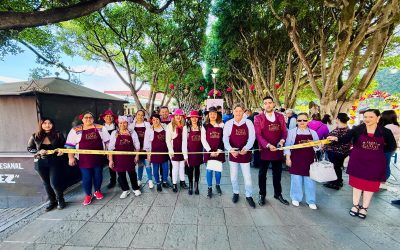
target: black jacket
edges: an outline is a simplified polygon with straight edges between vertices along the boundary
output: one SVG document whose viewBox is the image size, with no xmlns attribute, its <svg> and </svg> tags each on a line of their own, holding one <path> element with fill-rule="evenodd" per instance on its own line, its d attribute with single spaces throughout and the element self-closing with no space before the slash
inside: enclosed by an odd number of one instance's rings
<svg viewBox="0 0 400 250">
<path fill-rule="evenodd" d="M 37 140 L 35 134 L 34 134 L 30 137 L 27 148 L 28 152 L 35 154 L 40 150 L 42 149 L 41 146 L 44 140 L 44 138 L 40 140 Z M 55 136 L 49 138 L 50 142 L 54 148 L 63 148 L 65 144 L 65 140 L 64 136 L 59 132 L 57 132 L 56 131 Z"/>
<path fill-rule="evenodd" d="M 395 139 L 391 131 L 388 129 L 382 126 L 378 126 L 375 132 L 374 136 L 383 136 L 384 140 L 384 152 L 392 152 L 396 150 L 397 148 L 397 144 Z M 361 134 L 367 134 L 367 129 L 365 124 L 360 124 L 362 125 L 355 126 L 350 130 L 343 137 L 339 138 L 339 143 L 346 143 L 353 142 L 353 146 L 358 140 Z"/>
</svg>

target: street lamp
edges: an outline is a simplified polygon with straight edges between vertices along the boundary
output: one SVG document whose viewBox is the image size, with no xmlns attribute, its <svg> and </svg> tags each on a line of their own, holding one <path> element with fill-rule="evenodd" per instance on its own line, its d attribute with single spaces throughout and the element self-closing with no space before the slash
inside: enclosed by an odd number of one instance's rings
<svg viewBox="0 0 400 250">
<path fill-rule="evenodd" d="M 213 81 L 214 87 L 213 92 L 213 96 L 215 100 L 216 94 L 216 80 L 217 74 L 219 70 L 218 68 L 214 67 L 212 69 L 213 74 L 212 72 L 211 74 Z"/>
</svg>

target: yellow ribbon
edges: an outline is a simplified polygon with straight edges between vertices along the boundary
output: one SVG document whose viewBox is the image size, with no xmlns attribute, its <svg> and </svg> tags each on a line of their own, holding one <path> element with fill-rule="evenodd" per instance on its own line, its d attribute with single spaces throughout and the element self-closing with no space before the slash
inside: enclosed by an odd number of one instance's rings
<svg viewBox="0 0 400 250">
<path fill-rule="evenodd" d="M 81 154 L 104 155 L 144 155 L 155 154 L 160 155 L 179 154 L 183 154 L 183 152 L 176 152 L 172 153 L 168 152 L 143 152 L 121 151 L 116 151 L 98 150 L 76 149 L 59 148 L 54 150 L 47 150 L 47 154 L 53 154 L 58 152 L 67 153 Z M 278 148 L 276 149 L 278 150 L 295 149 L 311 147 L 317 146 L 325 144 L 329 144 L 330 142 L 329 140 L 325 139 L 326 140 L 312 141 L 305 143 L 289 146 Z M 187 152 L 187 154 L 200 154 L 211 153 L 213 152 Z M 252 150 L 247 150 L 250 152 L 259 151 L 259 149 L 254 149 Z M 220 153 L 229 153 L 229 151 L 224 151 Z"/>
</svg>

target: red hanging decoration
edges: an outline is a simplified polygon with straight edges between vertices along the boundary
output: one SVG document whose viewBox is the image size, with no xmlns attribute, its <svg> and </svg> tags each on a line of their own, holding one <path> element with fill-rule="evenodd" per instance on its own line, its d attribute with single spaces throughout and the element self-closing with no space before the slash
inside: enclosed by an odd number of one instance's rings
<svg viewBox="0 0 400 250">
<path fill-rule="evenodd" d="M 229 87 L 225 90 L 228 92 L 232 92 L 233 90 L 233 88 Z"/>
<path fill-rule="evenodd" d="M 278 83 L 275 83 L 274 87 L 276 88 L 274 89 L 277 89 L 281 87 L 282 86 Z"/>
<path fill-rule="evenodd" d="M 253 84 L 249 86 L 249 88 L 251 91 L 255 91 L 255 85 Z"/>
<path fill-rule="evenodd" d="M 200 86 L 199 89 L 200 91 L 204 91 L 205 89 L 205 87 L 204 86 Z"/>
<path fill-rule="evenodd" d="M 172 91 L 175 87 L 174 84 L 170 84 L 169 87 Z"/>
</svg>

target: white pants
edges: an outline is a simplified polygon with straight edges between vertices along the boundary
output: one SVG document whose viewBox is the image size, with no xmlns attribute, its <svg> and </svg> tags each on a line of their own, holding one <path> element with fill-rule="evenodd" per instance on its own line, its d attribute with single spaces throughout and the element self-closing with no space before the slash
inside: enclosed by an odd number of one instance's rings
<svg viewBox="0 0 400 250">
<path fill-rule="evenodd" d="M 185 181 L 185 161 L 171 161 L 172 163 L 172 180 L 173 184 L 177 184 L 178 173 L 179 171 L 179 175 L 180 181 Z"/>
</svg>

